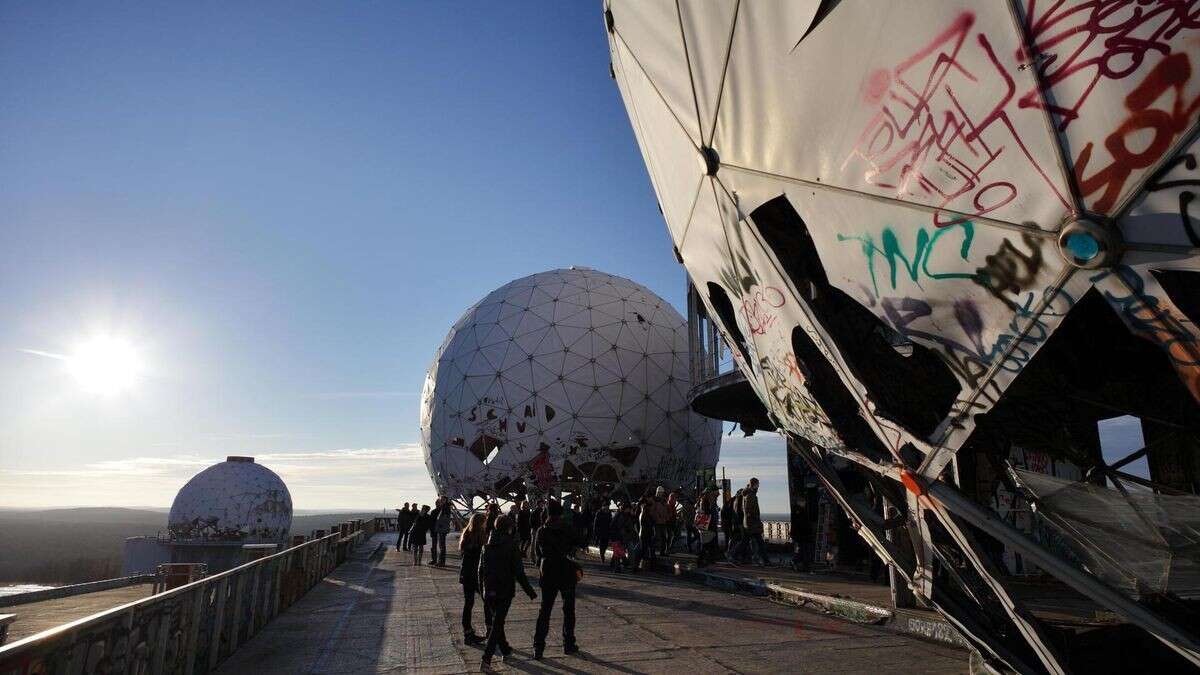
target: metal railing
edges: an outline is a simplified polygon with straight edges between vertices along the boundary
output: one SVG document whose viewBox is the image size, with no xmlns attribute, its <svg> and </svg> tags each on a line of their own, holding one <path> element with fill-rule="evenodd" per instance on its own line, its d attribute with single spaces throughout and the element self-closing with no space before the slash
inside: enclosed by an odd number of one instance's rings
<svg viewBox="0 0 1200 675">
<path fill-rule="evenodd" d="M 791 535 L 791 523 L 787 521 L 764 521 L 764 540 L 770 543 L 789 544 L 792 542 Z"/>
<path fill-rule="evenodd" d="M 45 673 L 177 673 L 185 675 L 209 672 L 344 561 L 354 546 L 375 531 L 375 521 L 357 521 L 338 525 L 332 532 L 285 550 L 147 598 L 106 610 L 0 647 L 0 675 L 31 675 Z"/>
<path fill-rule="evenodd" d="M 695 287 L 689 282 L 687 297 L 689 352 L 689 367 L 692 386 L 697 387 L 708 381 L 737 370 L 737 365 L 732 352 L 714 323 L 708 316 L 706 309 Z"/>
</svg>

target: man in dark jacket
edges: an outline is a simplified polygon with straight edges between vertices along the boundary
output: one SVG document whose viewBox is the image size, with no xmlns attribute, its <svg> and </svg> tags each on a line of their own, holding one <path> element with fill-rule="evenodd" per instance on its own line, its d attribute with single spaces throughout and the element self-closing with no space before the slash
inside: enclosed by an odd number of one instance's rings
<svg viewBox="0 0 1200 675">
<path fill-rule="evenodd" d="M 492 617 L 492 621 L 482 659 L 482 666 L 488 666 L 497 648 L 505 658 L 513 652 L 505 636 L 505 622 L 518 582 L 532 600 L 537 596 L 526 576 L 517 543 L 514 537 L 515 525 L 508 516 L 501 515 L 496 518 L 493 529 L 480 557 L 478 579 L 482 589 L 485 607 Z"/>
<path fill-rule="evenodd" d="M 758 502 L 757 494 L 759 487 L 759 482 L 757 478 L 751 478 L 743 495 L 742 510 L 744 514 L 744 527 L 743 538 L 747 545 L 747 551 L 752 548 L 759 558 L 763 566 L 769 566 L 770 562 L 766 549 L 763 534 L 764 529 Z"/>
<path fill-rule="evenodd" d="M 609 543 L 612 520 L 612 515 L 607 503 L 602 503 L 596 513 L 593 523 L 594 540 L 599 549 L 601 562 L 604 563 L 605 554 Z"/>
<path fill-rule="evenodd" d="M 744 500 L 745 488 L 741 488 L 735 494 L 732 501 L 732 521 L 733 539 L 727 546 L 727 559 L 731 562 L 745 562 L 744 516 Z"/>
<path fill-rule="evenodd" d="M 411 525 L 411 516 L 408 503 L 406 502 L 401 509 L 398 509 L 397 521 L 398 535 L 396 546 L 396 550 L 407 549 L 408 532 Z"/>
<path fill-rule="evenodd" d="M 650 495 L 643 496 L 639 505 L 637 514 L 638 534 L 638 549 L 631 565 L 631 572 L 637 573 L 642 562 L 648 559 L 651 569 L 657 558 L 655 544 L 655 524 L 653 516 L 654 500 Z"/>
<path fill-rule="evenodd" d="M 452 518 L 453 512 L 452 505 L 449 499 L 440 495 L 435 503 L 435 509 L 430 513 L 433 523 L 431 530 L 431 559 L 428 563 L 433 566 L 445 566 L 447 536 L 452 527 Z"/>
<path fill-rule="evenodd" d="M 557 596 L 562 595 L 563 629 L 562 633 L 564 654 L 573 654 L 579 650 L 575 637 L 575 595 L 579 566 L 571 557 L 579 544 L 578 533 L 563 522 L 563 510 L 560 504 L 553 502 L 547 507 L 548 519 L 540 534 L 536 546 L 541 560 L 539 585 L 542 590 L 542 600 L 536 624 L 534 639 L 534 659 L 542 659 L 546 637 L 549 631 L 550 616 Z"/>
<path fill-rule="evenodd" d="M 517 529 L 520 549 L 523 559 L 527 554 L 530 545 L 532 534 L 532 516 L 530 507 L 528 501 L 521 501 L 517 516 Z"/>
</svg>

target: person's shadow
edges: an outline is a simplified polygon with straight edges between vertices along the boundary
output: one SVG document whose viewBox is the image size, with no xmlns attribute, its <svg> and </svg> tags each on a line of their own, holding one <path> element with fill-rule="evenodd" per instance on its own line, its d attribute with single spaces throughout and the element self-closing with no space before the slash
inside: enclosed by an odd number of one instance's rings
<svg viewBox="0 0 1200 675">
<path fill-rule="evenodd" d="M 633 675 L 640 675 L 643 671 L 633 670 L 612 662 L 603 659 L 596 655 L 583 650 L 569 656 L 545 658 L 541 661 L 534 660 L 532 652 L 514 649 L 513 654 L 522 656 L 521 660 L 505 662 L 504 666 L 520 672 L 533 673 L 558 673 L 563 672 L 581 675 L 586 675 L 589 671 L 582 670 L 570 666 L 569 662 L 573 659 L 580 659 L 620 673 L 627 673 Z"/>
</svg>

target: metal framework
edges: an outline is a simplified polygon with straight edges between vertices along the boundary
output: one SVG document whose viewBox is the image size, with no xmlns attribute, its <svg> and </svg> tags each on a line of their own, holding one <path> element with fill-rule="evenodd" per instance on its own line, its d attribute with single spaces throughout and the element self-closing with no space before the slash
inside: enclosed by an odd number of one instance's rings
<svg viewBox="0 0 1200 675">
<path fill-rule="evenodd" d="M 603 5 L 613 71 L 675 246 L 703 305 L 768 414 L 846 512 L 865 541 L 915 594 L 942 612 L 995 669 L 1059 673 L 1070 663 L 1039 618 L 1026 608 L 988 552 L 993 541 L 1018 552 L 1045 572 L 1155 636 L 1179 662 L 1200 666 L 1196 636 L 1153 603 L 1121 592 L 980 506 L 979 480 L 1000 481 L 1010 448 L 1028 446 L 1084 468 L 1098 465 L 1097 419 L 1125 413 L 1181 435 L 1169 450 L 1146 452 L 1174 489 L 1197 490 L 1200 468 L 1195 449 L 1200 435 L 1200 234 L 1188 210 L 1196 189 L 1200 87 L 1196 2 L 924 2 L 606 0 Z M 905 517 L 907 538 L 884 528 L 881 516 L 854 502 L 829 460 L 840 457 Z M 711 356 L 705 351 L 692 369 L 709 373 Z M 1119 57 L 1131 64 L 1120 71 L 1103 67 Z M 709 336 L 692 324 L 692 338 L 709 345 Z"/>
</svg>

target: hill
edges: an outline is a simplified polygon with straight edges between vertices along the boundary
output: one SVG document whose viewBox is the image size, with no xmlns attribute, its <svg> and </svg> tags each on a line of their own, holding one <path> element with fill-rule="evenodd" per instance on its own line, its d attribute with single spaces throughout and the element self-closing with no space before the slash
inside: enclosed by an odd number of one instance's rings
<svg viewBox="0 0 1200 675">
<path fill-rule="evenodd" d="M 18 583 L 69 584 L 120 576 L 124 542 L 127 537 L 156 534 L 166 526 L 166 512 L 141 509 L 107 508 L 71 508 L 33 511 L 4 509 L 0 514 L 0 583 Z M 351 519 L 374 517 L 377 513 L 338 513 L 296 515 L 293 520 L 292 533 L 308 535 L 314 529 L 327 529 L 330 525 Z"/>
</svg>

